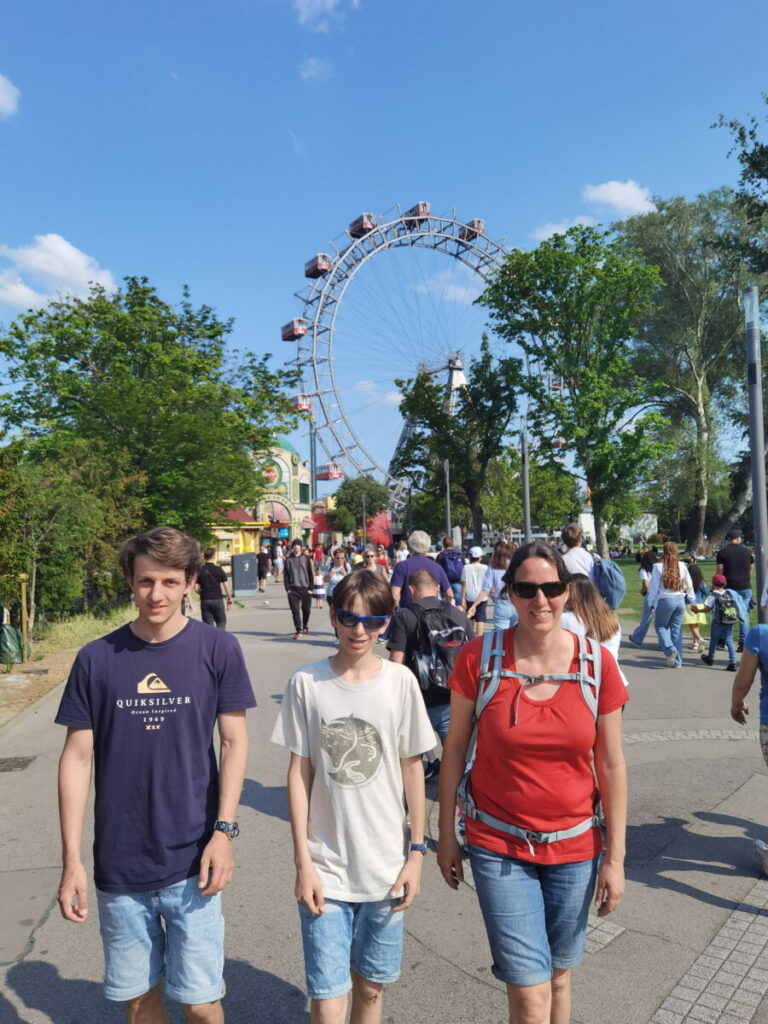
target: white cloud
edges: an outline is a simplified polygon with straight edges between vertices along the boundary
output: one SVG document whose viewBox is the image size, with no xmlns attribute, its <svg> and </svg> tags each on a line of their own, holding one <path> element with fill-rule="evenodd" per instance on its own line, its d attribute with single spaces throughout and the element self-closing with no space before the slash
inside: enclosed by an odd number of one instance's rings
<svg viewBox="0 0 768 1024">
<path fill-rule="evenodd" d="M 656 207 L 652 201 L 650 188 L 641 187 L 635 180 L 630 179 L 624 182 L 612 180 L 596 185 L 586 185 L 582 192 L 582 197 L 586 202 L 608 207 L 616 214 L 620 216 L 632 216 L 655 211 Z"/>
<path fill-rule="evenodd" d="M 330 80 L 334 75 L 333 67 L 330 62 L 321 58 L 309 57 L 302 64 L 299 72 L 303 80 L 307 82 L 314 81 L 320 82 Z"/>
<path fill-rule="evenodd" d="M 332 21 L 337 22 L 343 18 L 343 10 L 345 5 L 352 9 L 359 9 L 361 0 L 293 0 L 293 5 L 298 17 L 299 24 L 316 32 L 328 32 Z"/>
<path fill-rule="evenodd" d="M 418 294 L 431 294 L 439 296 L 444 301 L 464 306 L 470 306 L 484 289 L 484 283 L 476 275 L 466 270 L 462 275 L 461 270 L 451 268 L 439 271 L 434 276 L 410 287 Z"/>
<path fill-rule="evenodd" d="M 86 297 L 91 282 L 102 285 L 108 292 L 117 289 L 112 273 L 100 267 L 95 259 L 77 248 L 59 234 L 36 235 L 33 244 L 16 248 L 0 244 L 0 256 L 12 265 L 0 272 L 0 302 L 20 308 L 40 306 L 55 298 Z"/>
<path fill-rule="evenodd" d="M 17 112 L 19 100 L 21 96 L 21 91 L 4 75 L 0 74 L 0 118 L 6 119 L 11 117 Z"/>
<path fill-rule="evenodd" d="M 373 380 L 362 380 L 354 383 L 348 390 L 367 405 L 376 403 L 386 405 L 399 405 L 402 395 L 397 389 L 382 393 L 380 390 L 379 383 Z"/>
<path fill-rule="evenodd" d="M 295 156 L 304 156 L 306 151 L 305 145 L 302 139 L 297 136 L 291 129 L 287 129 L 287 133 L 291 141 L 293 151 Z"/>
<path fill-rule="evenodd" d="M 595 222 L 594 218 L 585 215 L 583 216 L 578 216 L 572 219 L 567 219 L 557 222 L 546 222 L 535 229 L 530 233 L 530 237 L 540 242 L 545 240 L 556 234 L 563 234 L 570 228 L 578 225 L 589 226 L 593 226 Z"/>
</svg>

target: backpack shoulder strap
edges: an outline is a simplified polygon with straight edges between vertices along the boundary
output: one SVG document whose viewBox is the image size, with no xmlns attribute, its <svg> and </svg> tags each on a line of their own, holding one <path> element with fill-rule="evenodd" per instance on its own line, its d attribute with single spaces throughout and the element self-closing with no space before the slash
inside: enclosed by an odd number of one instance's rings
<svg viewBox="0 0 768 1024">
<path fill-rule="evenodd" d="M 586 638 L 579 635 L 579 682 L 582 695 L 595 720 L 597 720 L 602 664 L 601 648 L 599 642 L 591 638 Z M 590 661 L 592 668 L 592 674 L 588 672 Z"/>
</svg>

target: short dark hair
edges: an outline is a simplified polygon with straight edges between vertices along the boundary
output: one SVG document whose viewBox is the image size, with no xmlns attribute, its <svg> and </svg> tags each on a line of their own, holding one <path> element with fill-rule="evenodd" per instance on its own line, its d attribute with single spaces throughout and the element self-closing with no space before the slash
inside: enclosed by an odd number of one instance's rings
<svg viewBox="0 0 768 1024">
<path fill-rule="evenodd" d="M 336 611 L 340 609 L 349 609 L 356 597 L 360 597 L 370 614 L 390 616 L 394 610 L 394 601 L 391 589 L 389 585 L 382 576 L 368 571 L 353 572 L 342 578 L 336 585 L 331 596 L 331 607 Z"/>
<path fill-rule="evenodd" d="M 198 543 L 192 538 L 178 530 L 167 527 L 158 527 L 131 537 L 123 545 L 119 553 L 119 565 L 125 577 L 129 582 L 133 579 L 135 558 L 142 555 L 147 555 L 167 567 L 184 571 L 186 581 L 192 580 L 197 577 L 200 567 L 200 551 Z"/>
<path fill-rule="evenodd" d="M 439 581 L 428 569 L 420 569 L 411 574 L 408 583 L 413 590 L 417 592 L 427 589 L 439 588 Z"/>
<path fill-rule="evenodd" d="M 583 535 L 582 527 L 577 523 L 571 523 L 564 528 L 561 534 L 561 538 L 568 548 L 574 547 L 581 542 Z"/>
<path fill-rule="evenodd" d="M 570 583 L 571 575 L 560 553 L 549 544 L 538 541 L 534 541 L 517 548 L 503 577 L 503 581 L 507 586 L 514 582 L 516 572 L 525 560 L 532 558 L 539 558 L 550 563 L 556 568 L 559 580 L 564 583 Z"/>
<path fill-rule="evenodd" d="M 442 538 L 442 544 L 444 548 L 453 548 L 453 539 L 447 535 Z"/>
<path fill-rule="evenodd" d="M 304 545 L 302 541 L 299 538 L 295 538 L 291 543 L 291 547 L 294 547 L 298 546 L 303 549 Z"/>
<path fill-rule="evenodd" d="M 203 558 L 207 561 L 213 559 L 215 552 L 215 548 L 210 547 L 203 550 Z"/>
</svg>

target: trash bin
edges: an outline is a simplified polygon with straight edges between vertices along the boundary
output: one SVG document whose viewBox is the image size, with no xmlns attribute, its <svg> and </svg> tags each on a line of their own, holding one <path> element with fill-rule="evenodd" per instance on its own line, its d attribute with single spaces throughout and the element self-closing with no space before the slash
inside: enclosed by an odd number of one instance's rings
<svg viewBox="0 0 768 1024">
<path fill-rule="evenodd" d="M 21 663 L 23 660 L 23 644 L 21 632 L 16 628 L 8 624 L 3 624 L 0 628 L 0 663 L 5 664 Z"/>
<path fill-rule="evenodd" d="M 231 559 L 232 579 L 233 594 L 238 598 L 256 596 L 257 592 L 257 562 L 255 553 L 233 555 Z"/>
</svg>

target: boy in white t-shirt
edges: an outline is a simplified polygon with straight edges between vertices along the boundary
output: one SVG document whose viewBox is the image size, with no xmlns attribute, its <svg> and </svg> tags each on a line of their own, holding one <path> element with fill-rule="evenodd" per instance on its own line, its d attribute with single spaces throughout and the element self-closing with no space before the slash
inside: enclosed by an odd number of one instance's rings
<svg viewBox="0 0 768 1024">
<path fill-rule="evenodd" d="M 307 986 L 313 1024 L 341 1024 L 346 1020 L 347 994 L 352 990 L 352 1019 L 369 1024 L 381 1022 L 383 985 L 398 979 L 402 952 L 403 912 L 419 892 L 424 854 L 425 796 L 421 754 L 434 746 L 434 735 L 415 676 L 406 667 L 378 658 L 372 651 L 395 606 L 387 581 L 372 573 L 356 572 L 344 577 L 332 591 L 330 617 L 339 639 L 338 654 L 300 668 L 288 683 L 271 740 L 290 749 L 288 793 L 296 870 L 295 896 L 299 904 Z"/>
</svg>

